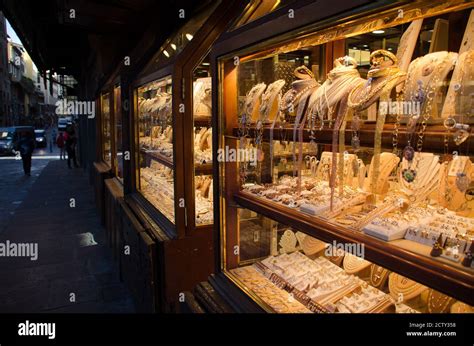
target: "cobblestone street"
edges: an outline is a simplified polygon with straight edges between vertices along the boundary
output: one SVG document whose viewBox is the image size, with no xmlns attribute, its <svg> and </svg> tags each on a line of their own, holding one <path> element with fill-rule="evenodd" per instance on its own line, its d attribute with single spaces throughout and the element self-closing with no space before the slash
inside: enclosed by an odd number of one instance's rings
<svg viewBox="0 0 474 346">
<path fill-rule="evenodd" d="M 110 250 L 105 243 L 104 230 L 100 224 L 94 202 L 93 191 L 89 184 L 87 175 L 80 169 L 69 170 L 64 161 L 43 159 L 33 159 L 32 177 L 24 177 L 21 167 L 21 161 L 11 160 L 0 160 L 0 169 L 2 173 L 0 184 L 2 193 L 0 199 L 0 243 L 38 243 L 38 259 L 34 261 L 26 257 L 0 257 L 0 274 L 2 281 L 0 288 L 0 312 L 77 312 L 122 313 L 134 312 L 134 307 L 128 291 L 120 281 L 117 266 L 112 260 Z M 70 207 L 71 199 L 74 199 L 75 207 Z"/>
</svg>

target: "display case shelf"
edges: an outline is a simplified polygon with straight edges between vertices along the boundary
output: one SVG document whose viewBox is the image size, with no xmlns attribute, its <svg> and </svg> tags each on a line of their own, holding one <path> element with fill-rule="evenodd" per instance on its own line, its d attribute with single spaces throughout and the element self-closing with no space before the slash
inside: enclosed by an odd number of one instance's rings
<svg viewBox="0 0 474 346">
<path fill-rule="evenodd" d="M 212 118 L 209 116 L 195 116 L 194 118 L 194 122 L 195 126 L 204 127 L 209 127 L 211 126 Z"/>
<path fill-rule="evenodd" d="M 200 175 L 211 175 L 213 171 L 212 164 L 196 164 L 195 167 L 195 174 Z"/>
<path fill-rule="evenodd" d="M 352 243 L 364 243 L 366 259 L 396 272 L 402 273 L 406 276 L 426 284 L 440 291 L 445 292 L 457 298 L 470 304 L 474 304 L 474 297 L 472 293 L 474 289 L 474 278 L 472 270 L 461 267 L 457 268 L 414 252 L 393 244 L 384 242 L 363 233 L 326 222 L 320 218 L 310 216 L 284 206 L 258 198 L 247 192 L 239 192 L 234 195 L 234 199 L 240 206 L 256 212 L 279 222 L 292 225 L 296 228 L 323 241 L 329 242 Z"/>
<path fill-rule="evenodd" d="M 173 169 L 174 167 L 172 159 L 164 155 L 163 155 L 157 151 L 144 149 L 139 150 L 144 154 L 151 159 L 156 161 L 160 163 L 169 168 Z"/>
</svg>

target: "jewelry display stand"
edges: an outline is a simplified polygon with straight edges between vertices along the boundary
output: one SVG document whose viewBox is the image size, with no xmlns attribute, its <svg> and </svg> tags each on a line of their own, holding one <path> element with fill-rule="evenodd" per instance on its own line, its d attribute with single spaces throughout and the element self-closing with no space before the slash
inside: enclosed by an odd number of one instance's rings
<svg viewBox="0 0 474 346">
<path fill-rule="evenodd" d="M 458 63 L 455 67 L 451 80 L 453 81 L 449 86 L 445 102 L 441 113 L 443 118 L 447 118 L 451 115 L 456 114 L 455 109 L 456 104 L 454 98 L 455 98 L 458 81 L 462 80 L 463 73 L 462 69 L 465 64 Z M 466 29 L 463 36 L 461 45 L 458 52 L 460 56 L 466 52 L 474 49 L 474 10 L 471 10 Z"/>
</svg>

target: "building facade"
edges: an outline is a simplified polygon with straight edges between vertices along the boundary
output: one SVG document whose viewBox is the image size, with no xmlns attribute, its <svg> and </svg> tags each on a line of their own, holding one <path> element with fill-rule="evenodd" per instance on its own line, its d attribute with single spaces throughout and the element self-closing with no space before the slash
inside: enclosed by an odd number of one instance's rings
<svg viewBox="0 0 474 346">
<path fill-rule="evenodd" d="M 11 111 L 11 93 L 9 73 L 8 46 L 7 34 L 6 25 L 6 21 L 4 16 L 2 12 L 0 12 L 0 126 L 6 126 L 10 123 Z"/>
</svg>

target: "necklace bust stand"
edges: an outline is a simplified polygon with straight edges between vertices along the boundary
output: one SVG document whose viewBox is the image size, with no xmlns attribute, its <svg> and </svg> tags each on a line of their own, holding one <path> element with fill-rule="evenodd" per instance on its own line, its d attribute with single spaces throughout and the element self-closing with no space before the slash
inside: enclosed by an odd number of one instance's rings
<svg viewBox="0 0 474 346">
<path fill-rule="evenodd" d="M 368 108 L 378 100 L 382 102 L 388 102 L 392 91 L 397 85 L 404 82 L 406 77 L 406 73 L 400 70 L 397 65 L 398 61 L 395 55 L 388 51 L 384 50 L 378 50 L 371 53 L 370 57 L 371 67 L 368 73 L 368 79 L 364 88 L 358 87 L 354 88 L 349 95 L 348 100 L 349 107 L 358 112 Z M 385 110 L 379 112 L 377 117 L 374 138 L 374 152 L 372 165 L 373 173 L 370 185 L 374 194 L 377 185 L 380 168 L 380 159 L 382 139 L 382 134 L 385 122 L 387 111 Z"/>
<path fill-rule="evenodd" d="M 461 54 L 458 61 L 459 69 L 456 79 L 452 79 L 450 85 L 454 85 L 454 92 L 455 98 L 454 104 L 456 112 L 455 114 L 462 114 L 468 116 L 474 116 L 474 85 L 472 81 L 474 80 L 474 48 Z"/>
<path fill-rule="evenodd" d="M 428 293 L 427 302 L 427 309 L 429 313 L 446 313 L 450 312 L 450 307 L 454 304 L 455 300 L 452 298 L 440 292 L 430 289 Z"/>
<path fill-rule="evenodd" d="M 439 181 L 439 174 L 441 165 L 439 163 L 439 156 L 430 153 L 422 152 L 415 152 L 413 160 L 413 164 L 405 158 L 403 158 L 399 171 L 398 182 L 401 190 L 408 198 L 412 202 L 421 201 L 430 195 L 438 185 Z M 411 171 L 414 177 L 407 180 L 407 176 Z"/>
<path fill-rule="evenodd" d="M 264 123 L 272 123 L 276 118 L 279 109 L 281 98 L 281 91 L 285 84 L 285 80 L 278 80 L 268 85 L 266 90 L 261 99 L 260 112 L 260 119 Z"/>
<path fill-rule="evenodd" d="M 261 96 L 266 88 L 266 83 L 259 83 L 253 87 L 248 93 L 245 100 L 244 111 L 246 116 L 250 118 L 250 121 L 255 122 L 259 119 L 260 115 L 259 111 L 261 102 Z"/>
<path fill-rule="evenodd" d="M 460 210 L 469 203 L 466 199 L 465 196 L 466 191 L 471 181 L 471 178 L 474 174 L 474 165 L 470 160 L 468 156 L 456 156 L 454 159 L 448 162 L 444 162 L 441 166 L 439 173 L 438 198 L 438 203 L 442 206 L 451 210 L 456 211 Z"/>
<path fill-rule="evenodd" d="M 370 277 L 369 281 L 371 285 L 385 292 L 387 291 L 387 283 L 390 272 L 389 270 L 373 263 L 370 267 Z"/>
<path fill-rule="evenodd" d="M 460 58 L 459 61 L 456 65 L 452 75 L 451 82 L 449 86 L 447 95 L 443 106 L 441 118 L 447 118 L 451 116 L 456 113 L 455 107 L 456 103 L 455 96 L 456 98 L 456 90 L 458 81 L 462 79 L 464 74 L 462 70 L 467 65 L 462 63 Z M 459 57 L 461 58 L 465 52 L 472 50 L 474 50 L 474 10 L 471 11 L 461 44 L 459 50 Z M 468 67 L 472 68 L 472 64 Z"/>
<path fill-rule="evenodd" d="M 370 277 L 370 267 L 372 263 L 359 257 L 353 255 L 346 252 L 343 263 L 343 268 L 347 274 L 352 274 L 356 275 L 365 281 L 368 281 Z"/>
<path fill-rule="evenodd" d="M 455 303 L 451 305 L 450 312 L 453 313 L 474 313 L 474 308 L 471 306 L 459 301 L 456 301 Z"/>
<path fill-rule="evenodd" d="M 320 85 L 317 82 L 314 78 L 314 75 L 306 66 L 302 65 L 295 69 L 294 74 L 297 79 L 291 84 L 291 88 L 283 95 L 281 103 L 280 109 L 282 113 L 291 117 L 295 117 L 297 114 L 298 103 L 305 100 L 309 96 L 308 91 Z"/>
<path fill-rule="evenodd" d="M 400 303 L 404 303 L 416 310 L 422 310 L 425 305 L 421 296 L 424 292 L 428 290 L 427 287 L 415 282 L 396 273 L 391 273 L 389 276 L 389 290 L 390 294 L 396 301 Z"/>
<path fill-rule="evenodd" d="M 299 241 L 301 245 L 302 249 L 306 256 L 314 256 L 322 252 L 326 248 L 326 244 L 323 242 L 317 239 L 307 235 L 301 236 L 299 231 L 296 235 L 298 239 L 298 235 L 299 237 Z"/>
<path fill-rule="evenodd" d="M 334 109 L 338 103 L 347 98 L 350 91 L 356 86 L 364 82 L 357 69 L 357 63 L 355 59 L 348 56 L 338 58 L 334 62 L 334 68 L 328 73 L 326 81 L 312 94 L 308 103 L 308 110 L 309 114 L 317 114 L 321 121 L 326 120 L 333 121 L 333 117 Z"/>
<path fill-rule="evenodd" d="M 371 184 L 374 180 L 373 176 L 377 173 L 374 172 L 374 165 L 373 163 L 375 158 L 373 157 L 370 165 L 367 178 L 365 179 L 363 189 L 367 192 L 371 192 L 382 195 L 388 191 L 389 187 L 389 178 L 392 172 L 396 167 L 400 161 L 399 157 L 392 153 L 384 152 L 379 155 L 379 171 L 377 175 L 376 185 L 372 187 Z"/>
<path fill-rule="evenodd" d="M 383 95 L 389 96 L 391 90 L 400 83 L 403 83 L 406 77 L 406 73 L 400 70 L 397 65 L 398 61 L 396 57 L 391 52 L 384 50 L 378 50 L 371 53 L 370 57 L 371 67 L 368 73 L 368 78 L 366 83 L 360 84 L 350 92 L 348 100 L 348 106 L 356 111 L 361 111 L 366 109 L 378 100 Z"/>
<path fill-rule="evenodd" d="M 431 104 L 431 116 L 438 118 L 439 105 L 442 105 L 443 99 L 443 94 L 441 90 L 445 84 L 449 74 L 453 69 L 459 54 L 452 52 L 441 51 L 428 54 L 418 58 L 411 62 L 409 67 L 407 79 L 405 83 L 403 97 L 405 102 L 415 102 L 419 103 L 420 114 L 424 114 L 428 104 Z"/>
</svg>

